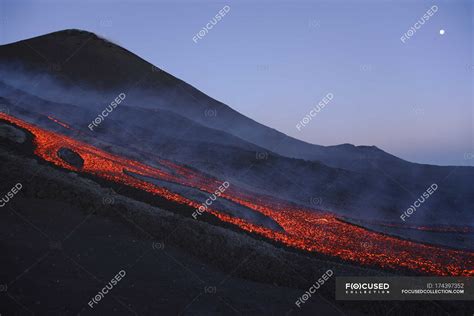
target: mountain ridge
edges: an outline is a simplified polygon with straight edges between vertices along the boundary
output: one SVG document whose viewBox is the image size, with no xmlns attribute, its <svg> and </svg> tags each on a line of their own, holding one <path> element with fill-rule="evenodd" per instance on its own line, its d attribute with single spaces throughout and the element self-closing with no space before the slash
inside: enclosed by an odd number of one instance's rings
<svg viewBox="0 0 474 316">
<path fill-rule="evenodd" d="M 152 90 L 154 95 L 159 96 L 161 91 L 177 94 L 184 92 L 191 98 L 193 102 L 202 105 L 196 110 L 183 109 L 182 103 L 189 103 L 189 100 L 181 101 L 182 97 L 176 97 L 175 103 L 169 106 L 169 110 L 184 114 L 191 118 L 211 127 L 226 131 L 238 136 L 259 146 L 266 144 L 268 149 L 274 149 L 277 153 L 290 157 L 311 160 L 320 160 L 325 163 L 331 165 L 325 155 L 347 155 L 352 154 L 384 156 L 384 160 L 396 157 L 375 146 L 357 146 L 350 144 L 345 144 L 326 146 L 313 144 L 294 138 L 245 116 L 221 102 L 212 98 L 178 78 L 153 65 L 134 53 L 110 41 L 91 32 L 77 29 L 69 29 L 50 33 L 0 46 L 0 60 L 9 61 L 22 60 L 23 64 L 28 60 L 28 67 L 36 72 L 44 63 L 44 54 L 54 58 L 45 58 L 53 63 L 49 67 L 59 67 L 59 77 L 64 74 L 75 82 L 85 81 L 98 89 L 109 89 L 113 86 L 122 86 L 138 80 L 143 72 L 148 72 L 151 82 L 145 83 L 142 90 Z M 67 68 L 70 60 L 73 64 L 77 62 L 77 57 L 83 51 L 88 51 L 87 47 L 92 41 L 95 45 L 89 51 L 97 51 L 94 56 L 87 54 L 83 58 L 89 61 L 98 59 L 89 70 L 80 61 L 75 68 Z M 235 124 L 229 128 L 227 119 L 221 125 L 217 119 L 212 122 L 202 117 L 202 112 L 207 110 L 214 111 L 218 115 L 232 116 L 233 121 L 239 121 L 239 124 Z M 242 130 L 242 126 L 250 124 L 275 140 L 269 146 L 268 139 L 261 139 Z M 66 65 L 62 65 L 57 52 L 67 52 L 72 52 L 73 56 L 68 58 Z M 118 73 L 110 74 L 111 65 L 115 62 L 126 68 L 126 74 L 117 69 Z M 120 58 L 116 57 L 114 61 L 104 62 L 109 59 L 110 49 L 120 51 Z M 37 50 L 36 58 L 32 58 L 30 49 Z M 19 43 L 25 43 L 23 49 L 18 49 Z M 90 75 L 84 75 L 84 69 L 89 71 Z M 342 165 L 336 164 L 332 166 L 345 167 Z M 53 46 L 46 50 L 44 46 Z M 61 45 L 54 47 L 58 41 Z M 132 58 L 134 67 L 126 64 L 132 64 Z M 129 69 L 136 69 L 132 73 Z M 106 51 L 102 51 L 105 45 Z M 135 79 L 125 79 L 131 77 Z M 64 78 L 59 79 L 64 82 Z M 325 151 L 326 153 L 316 152 Z"/>
<path fill-rule="evenodd" d="M 470 184 L 474 175 L 474 168 L 426 165 L 408 162 L 372 146 L 357 146 L 346 144 L 329 147 L 310 144 L 293 138 L 244 116 L 223 103 L 212 98 L 133 54 L 91 33 L 74 30 L 53 33 L 20 42 L 0 46 L 0 65 L 10 65 L 9 76 L 2 76 L 7 80 L 21 74 L 24 78 L 18 81 L 22 87 L 12 86 L 20 91 L 12 94 L 0 86 L 0 95 L 9 96 L 6 101 L 14 113 L 21 104 L 22 116 L 29 111 L 36 111 L 33 116 L 48 108 L 53 116 L 66 121 L 70 119 L 73 127 L 87 130 L 87 125 L 120 93 L 125 91 L 127 96 L 120 109 L 110 115 L 92 135 L 91 142 L 109 141 L 127 147 L 124 152 L 135 154 L 135 150 L 161 153 L 167 159 L 185 164 L 219 178 L 243 184 L 252 190 L 318 209 L 336 212 L 348 216 L 398 221 L 401 213 L 431 184 L 438 183 L 440 188 L 424 205 L 431 212 L 420 212 L 416 220 L 420 223 L 434 222 L 442 224 L 446 221 L 474 222 L 468 210 L 474 203 L 474 189 Z M 56 68 L 50 66 L 41 55 L 54 61 L 70 59 Z M 76 91 L 74 85 L 66 86 L 71 77 L 84 88 Z M 53 123 L 45 117 L 39 122 L 49 129 Z M 137 87 L 123 86 L 138 79 L 144 78 Z M 33 81 L 36 74 L 49 79 Z M 31 99 L 25 95 L 31 93 L 42 100 Z M 74 104 L 74 112 L 64 104 Z M 138 134 L 138 139 L 130 137 L 129 133 Z M 148 157 L 142 155 L 141 159 L 148 162 Z"/>
</svg>

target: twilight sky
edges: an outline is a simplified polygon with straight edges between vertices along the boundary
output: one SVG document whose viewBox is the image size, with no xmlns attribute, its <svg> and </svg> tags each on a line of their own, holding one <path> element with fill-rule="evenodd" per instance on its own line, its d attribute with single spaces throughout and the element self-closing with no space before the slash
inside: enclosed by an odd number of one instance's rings
<svg viewBox="0 0 474 316">
<path fill-rule="evenodd" d="M 474 165 L 473 93 L 474 57 L 474 3 L 469 0 L 427 1 L 362 0 L 288 1 L 113 1 L 64 0 L 50 1 L 0 0 L 0 45 L 63 29 L 76 28 L 87 30 L 107 38 L 255 120 L 297 138 L 313 143 L 327 145 L 350 143 L 357 145 L 375 145 L 402 158 L 412 161 L 445 165 Z M 226 5 L 230 5 L 230 11 L 209 33 L 195 43 L 192 38 Z M 295 126 L 329 92 L 335 98 L 299 131 Z M 403 43 L 400 39 L 434 4 L 439 10 Z"/>
</svg>

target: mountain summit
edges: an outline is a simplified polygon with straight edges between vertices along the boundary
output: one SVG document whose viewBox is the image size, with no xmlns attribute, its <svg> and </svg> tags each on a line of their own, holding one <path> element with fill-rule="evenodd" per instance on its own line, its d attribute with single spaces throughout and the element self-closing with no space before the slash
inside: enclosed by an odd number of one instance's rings
<svg viewBox="0 0 474 316">
<path fill-rule="evenodd" d="M 407 208 L 429 186 L 438 181 L 439 189 L 430 200 L 431 205 L 435 205 L 440 209 L 426 214 L 427 218 L 419 216 L 420 221 L 436 221 L 446 217 L 439 214 L 449 211 L 457 214 L 456 220 L 473 221 L 466 210 L 474 204 L 474 190 L 470 184 L 474 171 L 473 167 L 443 167 L 411 163 L 389 154 L 374 146 L 356 146 L 349 144 L 326 146 L 306 143 L 252 120 L 179 79 L 153 65 L 131 52 L 90 32 L 79 30 L 64 30 L 6 45 L 0 46 L 0 66 L 6 66 L 12 74 L 25 74 L 26 78 L 40 74 L 51 79 L 32 83 L 26 79 L 22 88 L 9 81 L 9 76 L 3 76 L 0 83 L 1 101 L 14 111 L 42 116 L 46 112 L 78 127 L 86 127 L 119 92 L 127 92 L 127 100 L 97 130 L 93 137 L 120 145 L 132 155 L 151 150 L 172 160 L 178 161 L 217 176 L 243 183 L 252 189 L 270 195 L 283 197 L 293 202 L 314 206 L 314 199 L 318 200 L 317 207 L 362 216 L 372 213 L 372 217 L 388 218 L 385 213 L 390 213 L 391 219 L 398 220 L 402 210 Z M 34 92 L 58 90 L 60 96 L 50 99 L 39 96 Z M 70 92 L 79 87 L 80 93 Z M 99 99 L 105 94 L 107 102 Z M 145 154 L 140 159 L 147 159 Z"/>
<path fill-rule="evenodd" d="M 77 85 L 87 88 L 91 87 L 99 91 L 128 88 L 135 85 L 158 99 L 166 98 L 166 103 L 153 104 L 164 109 L 176 112 L 209 127 L 228 132 L 257 145 L 288 157 L 322 161 L 331 166 L 356 170 L 361 168 L 365 169 L 368 165 L 361 158 L 359 163 L 354 164 L 354 157 L 368 158 L 378 162 L 383 160 L 400 162 L 399 160 L 375 147 L 361 146 L 357 147 L 349 144 L 334 146 L 321 146 L 307 143 L 293 138 L 256 122 L 244 116 L 222 103 L 208 96 L 181 80 L 171 75 L 129 51 L 91 32 L 74 29 L 68 29 L 2 46 L 0 50 L 0 63 L 21 64 L 25 69 L 33 71 L 45 71 L 65 85 Z M 209 119 L 210 116 L 219 116 L 214 119 Z"/>
</svg>

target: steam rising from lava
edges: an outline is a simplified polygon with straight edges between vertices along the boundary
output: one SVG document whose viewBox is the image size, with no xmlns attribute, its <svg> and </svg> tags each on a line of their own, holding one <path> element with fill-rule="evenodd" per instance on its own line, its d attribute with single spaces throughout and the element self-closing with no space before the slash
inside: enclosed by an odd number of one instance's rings
<svg viewBox="0 0 474 316">
<path fill-rule="evenodd" d="M 208 212 L 225 222 L 233 224 L 245 231 L 252 232 L 294 248 L 328 255 L 355 263 L 393 269 L 409 269 L 419 273 L 439 275 L 474 276 L 474 252 L 455 250 L 404 240 L 368 230 L 343 221 L 333 214 L 300 208 L 281 201 L 272 200 L 231 186 L 221 197 L 261 213 L 277 222 L 285 231 L 276 231 L 224 213 L 214 208 L 209 208 Z M 125 171 L 152 178 L 178 183 L 212 193 L 222 181 L 205 176 L 193 170 L 165 160 L 159 160 L 158 163 L 167 167 L 160 169 L 132 160 L 105 152 L 95 147 L 54 132 L 48 131 L 9 115 L 0 112 L 0 118 L 29 131 L 34 135 L 35 155 L 59 167 L 74 171 L 87 173 L 111 181 L 143 190 L 152 194 L 180 204 L 198 208 L 201 203 L 189 199 L 167 189 L 129 175 Z M 82 169 L 69 165 L 58 156 L 58 151 L 62 148 L 67 148 L 77 153 L 84 161 Z"/>
</svg>

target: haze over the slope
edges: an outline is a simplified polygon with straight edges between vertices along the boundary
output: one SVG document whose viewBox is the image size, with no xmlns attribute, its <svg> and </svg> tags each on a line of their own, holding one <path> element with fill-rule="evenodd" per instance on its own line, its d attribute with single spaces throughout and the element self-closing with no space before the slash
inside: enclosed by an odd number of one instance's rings
<svg viewBox="0 0 474 316">
<path fill-rule="evenodd" d="M 437 3 L 439 10 L 417 33 L 404 44 L 399 39 L 434 3 L 424 1 L 406 2 L 402 5 L 388 1 L 366 1 L 357 4 L 347 1 L 309 3 L 279 2 L 270 6 L 267 2 L 259 4 L 250 1 L 228 2 L 232 10 L 201 40 L 194 44 L 192 38 L 226 3 L 199 4 L 191 1 L 185 5 L 170 2 L 122 4 L 102 1 L 35 2 L 6 0 L 2 3 L 0 36 L 3 44 L 62 29 L 79 28 L 102 34 L 249 117 L 299 139 L 322 145 L 346 143 L 374 145 L 400 157 L 417 162 L 460 165 L 474 163 L 474 159 L 464 160 L 465 153 L 473 152 L 472 119 L 472 33 L 472 5 L 470 1 L 442 1 Z M 306 127 L 299 133 L 295 126 L 328 91 L 334 93 L 335 99 Z M 439 29 L 445 29 L 446 33 L 439 36 Z"/>
<path fill-rule="evenodd" d="M 121 91 L 127 94 L 125 102 L 87 138 L 87 143 L 108 142 L 104 149 L 135 157 L 146 162 L 151 158 L 146 152 L 159 154 L 163 158 L 179 162 L 233 183 L 239 183 L 250 190 L 305 205 L 343 213 L 352 217 L 391 220 L 399 220 L 400 212 L 433 182 L 439 185 L 438 194 L 423 205 L 431 212 L 420 212 L 416 219 L 418 223 L 462 224 L 474 222 L 470 208 L 474 203 L 472 181 L 474 167 L 443 167 L 411 163 L 389 154 L 373 146 L 358 146 L 350 145 L 326 146 L 314 145 L 300 141 L 256 122 L 142 59 L 126 49 L 101 38 L 90 32 L 78 30 L 64 30 L 0 47 L 0 104 L 6 105 L 10 113 L 49 128 L 58 126 L 45 115 L 50 115 L 64 121 L 75 129 L 83 132 L 81 137 L 91 133 L 87 125 L 107 103 Z M 207 116 L 208 110 L 218 115 Z M 108 144 L 120 144 L 118 149 Z"/>
</svg>

